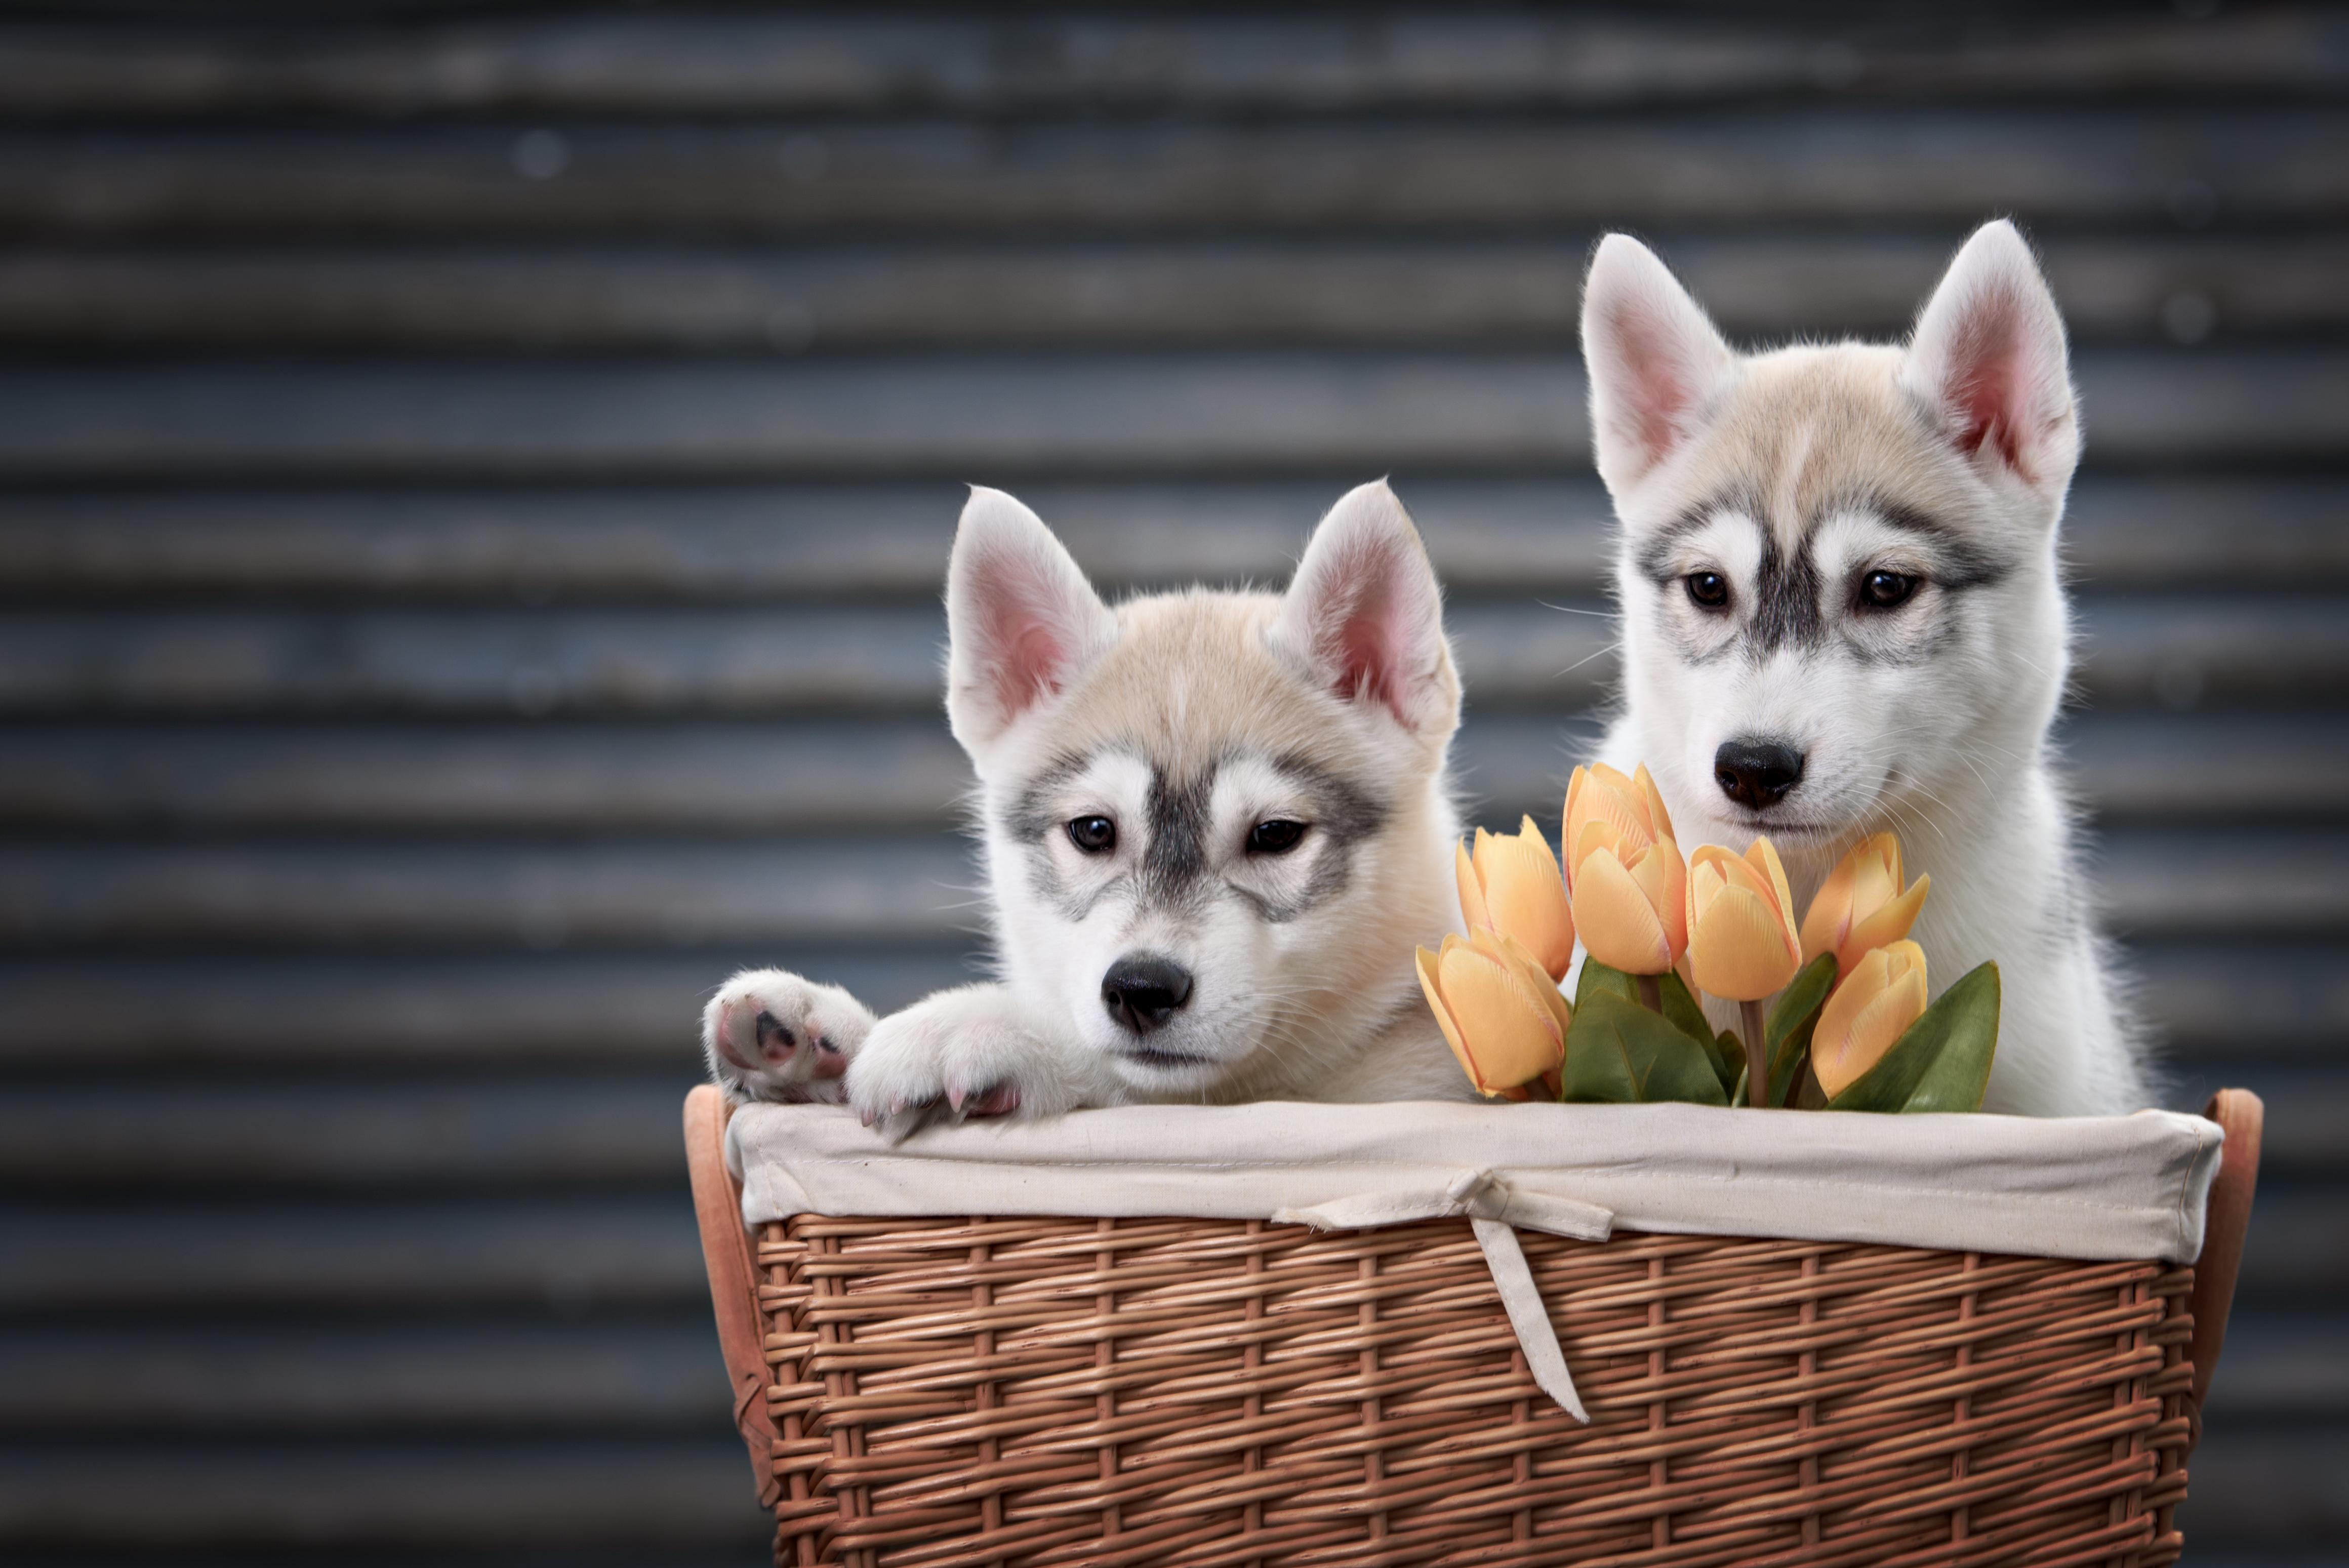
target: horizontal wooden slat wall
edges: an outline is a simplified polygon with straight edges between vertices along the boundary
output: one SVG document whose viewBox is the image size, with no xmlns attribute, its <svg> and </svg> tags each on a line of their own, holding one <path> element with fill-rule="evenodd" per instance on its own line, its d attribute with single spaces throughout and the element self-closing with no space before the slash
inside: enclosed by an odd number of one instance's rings
<svg viewBox="0 0 2349 1568">
<path fill-rule="evenodd" d="M 1319 511 L 1349 483 L 1391 472 L 1445 574 L 1472 703 L 1459 759 L 1485 821 L 1548 815 L 1615 679 L 1574 317 L 1588 244 L 1610 224 L 1648 235 L 1742 339 L 1899 330 L 1961 234 L 1996 213 L 2029 225 L 2075 330 L 2089 443 L 2068 522 L 2082 639 L 2066 740 L 2107 904 L 2166 1041 L 2179 1105 L 2240 1083 L 2269 1098 L 2268 1172 L 2185 1524 L 2199 1563 L 2303 1563 L 2349 1549 L 2349 18 L 2329 6 L 2212 5 L 1978 7 L 764 7 L 427 4 L 0 8 L 0 1554 L 28 1563 L 750 1564 L 766 1535 L 729 1421 L 676 1131 L 699 998 L 737 964 L 785 961 L 894 1004 L 971 971 L 974 871 L 953 830 L 966 773 L 937 714 L 938 583 L 962 482 L 1006 483 L 1035 502 L 1107 585 L 1279 579 Z"/>
</svg>

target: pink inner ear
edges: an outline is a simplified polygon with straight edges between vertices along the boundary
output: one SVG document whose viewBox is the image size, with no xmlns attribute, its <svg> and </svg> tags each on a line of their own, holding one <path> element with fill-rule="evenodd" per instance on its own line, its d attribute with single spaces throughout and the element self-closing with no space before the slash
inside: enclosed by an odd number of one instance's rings
<svg viewBox="0 0 2349 1568">
<path fill-rule="evenodd" d="M 1636 424 L 1636 440 L 1651 457 L 1661 457 L 1678 441 L 1681 432 L 1680 418 L 1692 400 L 1692 390 L 1663 334 L 1656 330 L 1653 322 L 1634 310 L 1618 311 L 1612 322 L 1629 379 L 1626 400 Z"/>
<path fill-rule="evenodd" d="M 2036 481 L 2024 458 L 2028 365 L 2021 327 L 2022 302 L 2002 298 L 1984 302 L 1969 316 L 1951 348 L 1945 403 L 1957 423 L 1951 438 L 1959 450 L 1971 456 L 1986 444 L 2025 480 Z"/>
<path fill-rule="evenodd" d="M 1056 576 L 1049 565 L 1013 552 L 980 556 L 973 565 L 970 621 L 961 633 L 968 638 L 968 656 L 973 672 L 1002 722 L 1009 722 L 1038 702 L 1061 691 L 1080 650 L 1065 606 L 1071 589 Z"/>
<path fill-rule="evenodd" d="M 1349 587 L 1334 597 L 1344 607 L 1336 626 L 1324 634 L 1324 659 L 1336 669 L 1331 689 L 1342 701 L 1379 702 L 1408 726 L 1402 666 L 1408 632 L 1404 607 L 1392 580 L 1401 566 L 1376 547 L 1348 552 L 1331 576 Z"/>
<path fill-rule="evenodd" d="M 1400 720 L 1406 719 L 1394 677 L 1391 638 L 1380 617 L 1367 613 L 1349 622 L 1340 634 L 1340 670 L 1335 691 L 1347 701 L 1375 701 L 1384 705 Z"/>
<path fill-rule="evenodd" d="M 995 662 L 999 701 L 1006 715 L 1020 712 L 1033 702 L 1061 691 L 1061 674 L 1068 660 L 1068 651 L 1043 621 L 1026 618 L 1009 620 L 1000 628 L 1004 639 Z"/>
</svg>

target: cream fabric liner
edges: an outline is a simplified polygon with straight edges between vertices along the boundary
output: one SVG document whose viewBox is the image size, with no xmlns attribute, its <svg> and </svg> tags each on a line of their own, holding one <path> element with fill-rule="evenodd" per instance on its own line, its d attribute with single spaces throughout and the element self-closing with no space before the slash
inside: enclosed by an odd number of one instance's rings
<svg viewBox="0 0 2349 1568">
<path fill-rule="evenodd" d="M 1579 1419 L 1584 1413 L 1512 1228 L 1602 1241 L 1612 1229 L 1877 1243 L 2092 1260 L 2189 1261 L 2198 1256 L 2222 1136 L 2215 1123 L 2168 1112 L 2081 1119 L 1771 1113 L 1689 1106 L 1259 1103 L 1228 1107 L 1141 1106 L 1084 1111 L 1051 1121 L 936 1127 L 892 1147 L 843 1107 L 756 1105 L 738 1110 L 728 1127 L 728 1159 L 743 1181 L 743 1218 L 752 1225 L 804 1212 L 834 1216 L 1040 1215 L 1259 1219 L 1344 1230 L 1439 1217 L 1470 1217 L 1536 1380 Z"/>
</svg>

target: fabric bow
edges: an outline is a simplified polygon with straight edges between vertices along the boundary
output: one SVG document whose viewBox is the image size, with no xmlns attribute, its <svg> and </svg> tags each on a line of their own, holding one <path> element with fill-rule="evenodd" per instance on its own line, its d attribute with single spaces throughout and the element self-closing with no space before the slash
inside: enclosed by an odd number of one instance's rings
<svg viewBox="0 0 2349 1568">
<path fill-rule="evenodd" d="M 1363 1229 L 1435 1219 L 1468 1217 L 1532 1376 L 1539 1386 L 1579 1423 L 1589 1422 L 1514 1228 L 1521 1226 L 1577 1240 L 1604 1242 L 1611 1233 L 1613 1213 L 1605 1208 L 1542 1194 L 1514 1191 L 1489 1168 L 1463 1171 L 1444 1188 L 1381 1191 L 1348 1197 L 1305 1209 L 1281 1209 L 1270 1216 L 1275 1222 L 1305 1224 L 1318 1230 Z"/>
</svg>

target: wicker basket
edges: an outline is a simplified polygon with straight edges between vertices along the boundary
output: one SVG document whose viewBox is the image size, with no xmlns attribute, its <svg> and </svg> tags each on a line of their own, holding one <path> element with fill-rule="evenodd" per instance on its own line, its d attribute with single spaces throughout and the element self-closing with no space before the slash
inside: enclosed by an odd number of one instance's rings
<svg viewBox="0 0 2349 1568">
<path fill-rule="evenodd" d="M 2222 1092 L 2208 1112 L 2228 1133 L 2198 1269 L 2150 1262 L 2080 1262 L 1886 1246 L 1626 1233 L 1599 1244 L 1526 1233 L 1522 1245 L 1593 1419 L 1579 1426 L 1534 1385 L 1466 1219 L 1330 1233 L 1251 1220 L 794 1218 L 748 1237 L 722 1149 L 725 1106 L 703 1088 L 686 1106 L 693 1177 L 724 1351 L 782 1564 L 1356 1564 L 2168 1563 L 2183 1547 L 2172 1521 L 2224 1325 L 2256 1172 L 2261 1106 L 2248 1093 Z"/>
</svg>

